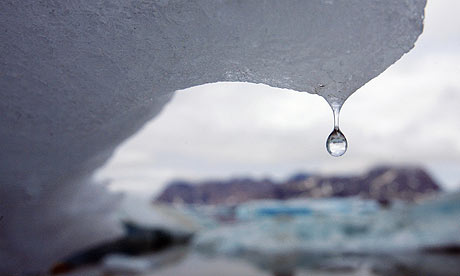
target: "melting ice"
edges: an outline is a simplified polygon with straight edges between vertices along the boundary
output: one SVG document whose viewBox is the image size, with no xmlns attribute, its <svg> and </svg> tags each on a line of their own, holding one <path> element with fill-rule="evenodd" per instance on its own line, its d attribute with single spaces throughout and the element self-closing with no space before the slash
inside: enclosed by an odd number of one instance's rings
<svg viewBox="0 0 460 276">
<path fill-rule="evenodd" d="M 258 201 L 241 205 L 236 210 L 237 223 L 224 225 L 202 232 L 196 241 L 196 247 L 203 252 L 233 256 L 258 255 L 261 259 L 284 255 L 305 255 L 309 266 L 322 265 L 332 259 L 325 256 L 337 256 L 360 255 L 371 256 L 407 254 L 408 258 L 432 249 L 460 245 L 460 235 L 458 231 L 460 216 L 460 193 L 455 193 L 428 200 L 420 204 L 409 205 L 397 202 L 390 208 L 381 206 L 375 201 L 354 198 L 340 199 L 321 199 L 278 201 Z"/>
</svg>

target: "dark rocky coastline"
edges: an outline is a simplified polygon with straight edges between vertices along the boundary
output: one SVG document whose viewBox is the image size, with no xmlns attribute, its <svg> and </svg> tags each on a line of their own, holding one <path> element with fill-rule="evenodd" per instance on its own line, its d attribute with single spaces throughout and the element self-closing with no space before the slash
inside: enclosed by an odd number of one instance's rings
<svg viewBox="0 0 460 276">
<path fill-rule="evenodd" d="M 295 198 L 351 197 L 356 196 L 364 198 L 377 200 L 383 204 L 396 200 L 413 202 L 440 191 L 440 187 L 424 169 L 419 167 L 401 167 L 379 166 L 361 175 L 347 176 L 324 176 L 313 174 L 298 173 L 285 181 L 277 182 L 267 178 L 260 180 L 248 178 L 238 178 L 226 180 L 213 180 L 198 182 L 192 182 L 181 180 L 172 181 L 162 193 L 154 200 L 158 203 L 207 204 L 236 204 L 259 199 L 272 199 L 283 200 Z"/>
</svg>

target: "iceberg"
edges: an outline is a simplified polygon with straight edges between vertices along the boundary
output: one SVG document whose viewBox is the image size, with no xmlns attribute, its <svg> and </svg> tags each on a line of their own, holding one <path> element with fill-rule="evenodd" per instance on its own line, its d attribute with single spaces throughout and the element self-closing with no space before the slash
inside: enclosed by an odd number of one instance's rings
<svg viewBox="0 0 460 276">
<path fill-rule="evenodd" d="M 113 238 L 122 233 L 112 213 L 119 198 L 105 190 L 104 185 L 95 185 L 90 175 L 108 160 L 117 146 L 159 113 L 164 105 L 171 99 L 174 91 L 206 83 L 222 81 L 263 83 L 273 86 L 318 94 L 331 103 L 342 103 L 356 90 L 383 71 L 411 49 L 422 31 L 425 0 L 336 1 L 332 0 L 297 1 L 288 2 L 271 0 L 260 2 L 222 0 L 214 1 L 157 0 L 137 1 L 132 0 L 59 2 L 47 1 L 21 1 L 5 0 L 0 2 L 0 89 L 0 217 L 0 259 L 2 273 L 13 274 L 43 270 L 60 257 L 97 241 Z"/>
<path fill-rule="evenodd" d="M 390 252 L 421 249 L 454 245 L 460 245 L 460 235 L 458 235 L 458 219 L 460 219 L 460 193 L 446 194 L 419 204 L 408 204 L 400 202 L 395 202 L 393 208 L 381 207 L 373 201 L 355 198 L 311 199 L 280 201 L 257 201 L 240 205 L 236 211 L 238 223 L 218 227 L 202 233 L 197 240 L 197 247 L 210 248 L 217 252 L 232 254 L 246 248 L 267 252 L 278 252 L 286 250 L 300 250 L 314 252 L 373 253 Z"/>
<path fill-rule="evenodd" d="M 413 270 L 424 271 L 425 265 L 419 263 L 421 258 L 431 262 L 429 269 L 432 273 L 417 273 L 413 275 L 458 275 L 458 267 L 445 268 L 443 262 L 460 260 L 459 255 L 448 255 L 449 249 L 460 247 L 460 236 L 458 230 L 460 218 L 460 192 L 447 194 L 416 204 L 407 205 L 397 201 L 392 208 L 384 207 L 380 208 L 375 202 L 356 198 L 342 199 L 331 199 L 291 200 L 286 202 L 274 201 L 253 202 L 240 205 L 235 213 L 240 214 L 237 223 L 224 225 L 199 233 L 195 241 L 195 249 L 207 255 L 221 255 L 248 260 L 265 269 L 271 270 L 282 269 L 292 271 L 302 267 L 306 269 L 341 269 L 345 267 L 359 269 L 364 264 L 386 271 L 383 275 L 396 275 Z M 302 208 L 311 212 L 288 212 Z M 403 264 L 411 270 L 403 270 L 398 264 Z M 269 214 L 263 210 L 279 210 Z M 396 270 L 392 273 L 388 273 L 392 269 Z"/>
</svg>

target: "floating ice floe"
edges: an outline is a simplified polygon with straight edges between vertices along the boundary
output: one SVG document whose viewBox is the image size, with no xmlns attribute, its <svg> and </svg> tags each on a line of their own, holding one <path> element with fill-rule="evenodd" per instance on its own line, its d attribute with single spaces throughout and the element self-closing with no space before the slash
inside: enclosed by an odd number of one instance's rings
<svg viewBox="0 0 460 276">
<path fill-rule="evenodd" d="M 196 248 L 204 254 L 237 257 L 249 260 L 262 266 L 271 267 L 281 262 L 286 269 L 299 267 L 312 268 L 331 268 L 364 263 L 391 268 L 399 262 L 406 261 L 417 268 L 417 259 L 424 258 L 439 262 L 431 266 L 432 271 L 439 273 L 431 275 L 453 275 L 441 273 L 446 269 L 440 262 L 453 259 L 459 261 L 459 257 L 446 256 L 452 248 L 460 248 L 460 193 L 443 195 L 419 204 L 411 204 L 395 203 L 392 208 L 384 207 L 380 208 L 373 202 L 356 198 L 348 199 L 332 199 L 296 200 L 284 202 L 266 201 L 243 204 L 236 210 L 240 218 L 237 223 L 226 225 L 200 233 L 195 241 Z M 451 267 L 451 271 L 458 273 L 458 269 Z M 436 256 L 429 255 L 434 252 Z"/>
</svg>

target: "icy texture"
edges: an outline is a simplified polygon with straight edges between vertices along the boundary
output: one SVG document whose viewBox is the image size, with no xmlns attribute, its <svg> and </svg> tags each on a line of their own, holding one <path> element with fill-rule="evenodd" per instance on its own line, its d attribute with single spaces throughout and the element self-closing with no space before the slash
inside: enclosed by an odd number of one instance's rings
<svg viewBox="0 0 460 276">
<path fill-rule="evenodd" d="M 56 258 L 103 236 L 108 238 L 118 233 L 116 226 L 98 218 L 110 211 L 112 199 L 97 197 L 96 187 L 87 181 L 93 170 L 105 162 L 119 143 L 131 135 L 160 111 L 175 90 L 217 81 L 246 81 L 320 94 L 331 102 L 342 102 L 354 91 L 379 74 L 412 48 L 421 31 L 425 0 L 355 0 L 345 1 L 323 0 L 301 1 L 250 1 L 178 0 L 138 1 L 132 0 L 22 1 L 2 0 L 0 4 L 0 211 L 0 261 L 3 271 L 32 270 L 46 267 Z M 74 220 L 78 215 L 85 217 L 84 226 Z M 95 231 L 87 233 L 89 224 Z M 69 187 L 75 184 L 82 188 Z"/>
<path fill-rule="evenodd" d="M 400 204 L 389 210 L 381 210 L 374 202 L 355 199 L 310 200 L 281 202 L 258 202 L 241 205 L 237 211 L 240 223 L 234 225 L 224 226 L 205 232 L 201 233 L 196 241 L 196 246 L 203 251 L 208 253 L 235 256 L 247 252 L 266 256 L 291 255 L 295 252 L 315 255 L 335 255 L 343 253 L 368 254 L 396 253 L 401 252 L 414 251 L 425 248 L 433 248 L 460 244 L 460 236 L 458 230 L 460 218 L 460 192 L 427 201 L 422 204 L 407 206 Z M 267 210 L 276 215 L 267 216 Z M 299 213 L 301 209 L 311 211 Z M 277 215 L 273 210 L 278 210 Z"/>
</svg>

